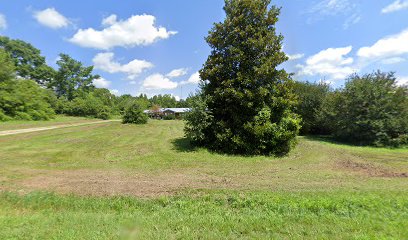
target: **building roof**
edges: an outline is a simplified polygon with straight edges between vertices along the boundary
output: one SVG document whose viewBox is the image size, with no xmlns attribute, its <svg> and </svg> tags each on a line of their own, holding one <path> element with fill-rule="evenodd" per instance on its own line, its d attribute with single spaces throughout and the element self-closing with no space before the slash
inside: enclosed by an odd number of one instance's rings
<svg viewBox="0 0 408 240">
<path fill-rule="evenodd" d="M 176 113 L 183 113 L 187 112 L 191 110 L 190 108 L 164 108 L 160 110 L 164 111 L 162 112 L 170 111 Z"/>
</svg>

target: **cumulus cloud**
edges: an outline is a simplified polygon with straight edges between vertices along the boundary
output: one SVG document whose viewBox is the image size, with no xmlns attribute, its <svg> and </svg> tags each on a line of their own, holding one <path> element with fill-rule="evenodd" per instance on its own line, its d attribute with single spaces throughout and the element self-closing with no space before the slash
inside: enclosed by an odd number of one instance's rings
<svg viewBox="0 0 408 240">
<path fill-rule="evenodd" d="M 395 1 L 389 5 L 385 7 L 381 10 L 381 13 L 385 14 L 394 12 L 399 11 L 404 9 L 408 9 L 408 0 L 397 0 Z"/>
<path fill-rule="evenodd" d="M 48 8 L 41 11 L 36 11 L 33 16 L 39 23 L 45 26 L 53 29 L 57 29 L 66 27 L 71 23 L 68 19 L 53 8 Z"/>
<path fill-rule="evenodd" d="M 101 30 L 96 30 L 92 28 L 84 29 L 80 29 L 69 41 L 80 46 L 101 49 L 110 49 L 114 47 L 125 47 L 144 46 L 149 45 L 160 39 L 166 39 L 178 32 L 174 31 L 169 31 L 163 27 L 156 27 L 155 22 L 156 18 L 151 15 L 135 15 L 125 20 L 119 20 L 118 22 L 116 15 L 112 15 L 102 20 L 102 24 L 108 27 Z"/>
<path fill-rule="evenodd" d="M 352 65 L 354 61 L 353 58 L 346 56 L 352 51 L 352 46 L 341 48 L 329 48 L 318 53 L 308 58 L 305 65 L 296 65 L 300 69 L 297 75 L 305 75 L 314 76 L 318 75 L 325 78 L 327 77 L 331 80 L 337 80 L 344 79 L 351 74 L 357 71 Z"/>
<path fill-rule="evenodd" d="M 110 52 L 103 53 L 99 53 L 93 58 L 93 62 L 96 69 L 100 69 L 109 73 L 123 73 L 127 74 L 129 79 L 133 79 L 140 75 L 144 70 L 152 68 L 153 64 L 147 61 L 135 59 L 123 65 L 118 62 L 114 60 L 114 53 Z"/>
<path fill-rule="evenodd" d="M 406 77 L 401 77 L 397 78 L 397 84 L 401 86 L 408 86 L 408 76 L 404 76 Z"/>
<path fill-rule="evenodd" d="M 157 73 L 147 77 L 143 82 L 143 88 L 147 89 L 148 90 L 152 90 L 169 89 L 173 89 L 177 87 L 179 83 L 171 81 L 170 79 L 163 75 L 158 73 Z"/>
<path fill-rule="evenodd" d="M 175 69 L 170 72 L 167 74 L 165 75 L 170 78 L 174 78 L 183 76 L 187 74 L 187 69 L 185 68 L 181 68 L 179 69 Z"/>
<path fill-rule="evenodd" d="M 389 65 L 396 64 L 406 61 L 406 59 L 401 57 L 394 57 L 392 58 L 388 58 L 381 61 L 382 64 Z"/>
<path fill-rule="evenodd" d="M 304 56 L 304 54 L 292 54 L 294 55 L 287 54 L 287 55 L 289 59 L 289 61 L 297 60 L 303 58 Z"/>
<path fill-rule="evenodd" d="M 404 54 L 408 54 L 408 28 L 400 33 L 392 36 L 385 37 L 377 41 L 374 45 L 360 48 L 356 54 L 364 61 L 378 60 L 380 59 L 396 57 L 400 56 Z"/>
<path fill-rule="evenodd" d="M 1 14 L 0 15 L 0 30 L 3 30 L 7 28 L 7 23 L 5 15 Z"/>
<path fill-rule="evenodd" d="M 108 88 L 110 86 L 111 82 L 101 77 L 102 78 L 100 78 L 93 80 L 93 85 L 94 83 L 95 87 L 100 88 Z"/>
<path fill-rule="evenodd" d="M 199 73 L 200 72 L 196 72 L 194 73 L 190 76 L 188 80 L 180 82 L 180 84 L 184 85 L 187 84 L 198 84 L 201 80 Z"/>
<path fill-rule="evenodd" d="M 115 89 L 111 89 L 113 90 L 109 90 L 111 94 L 118 96 L 120 95 L 119 90 Z"/>
</svg>

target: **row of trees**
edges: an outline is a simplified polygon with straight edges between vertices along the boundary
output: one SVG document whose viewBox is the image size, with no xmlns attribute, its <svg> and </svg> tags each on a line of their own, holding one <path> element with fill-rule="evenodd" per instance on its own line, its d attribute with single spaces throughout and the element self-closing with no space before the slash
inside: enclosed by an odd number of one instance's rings
<svg viewBox="0 0 408 240">
<path fill-rule="evenodd" d="M 142 108 L 146 109 L 154 107 L 189 107 L 189 99 L 178 101 L 174 96 L 167 94 L 154 96 L 150 98 L 143 94 L 137 97 L 129 95 L 115 96 L 107 89 L 97 88 L 93 85 L 93 81 L 101 77 L 93 73 L 93 66 L 87 66 L 65 54 L 60 54 L 57 63 L 59 68 L 55 69 L 47 65 L 45 60 L 40 51 L 30 44 L 20 40 L 14 40 L 4 36 L 0 36 L 0 121 L 15 119 L 34 120 L 46 120 L 51 118 L 56 114 L 92 117 L 107 119 L 114 115 L 123 114 L 127 108 L 134 106 L 134 101 Z"/>
</svg>

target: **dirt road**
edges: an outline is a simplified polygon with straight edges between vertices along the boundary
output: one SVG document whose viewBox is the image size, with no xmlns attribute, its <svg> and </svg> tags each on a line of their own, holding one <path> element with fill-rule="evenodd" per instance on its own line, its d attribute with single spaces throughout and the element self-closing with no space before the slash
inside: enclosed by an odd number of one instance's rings
<svg viewBox="0 0 408 240">
<path fill-rule="evenodd" d="M 10 130 L 0 131 L 0 136 L 12 135 L 26 133 L 34 132 L 43 131 L 61 128 L 72 127 L 87 125 L 103 123 L 119 121 L 121 120 L 104 120 L 102 121 L 88 122 L 84 123 L 68 124 L 53 126 L 42 127 L 32 128 L 22 129 Z"/>
</svg>

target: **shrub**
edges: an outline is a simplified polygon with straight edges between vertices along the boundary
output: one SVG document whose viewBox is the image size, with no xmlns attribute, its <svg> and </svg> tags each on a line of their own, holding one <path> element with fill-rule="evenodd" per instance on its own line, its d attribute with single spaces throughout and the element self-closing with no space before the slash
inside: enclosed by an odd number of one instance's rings
<svg viewBox="0 0 408 240">
<path fill-rule="evenodd" d="M 125 124 L 127 123 L 136 124 L 146 124 L 148 120 L 148 116 L 143 111 L 143 109 L 138 102 L 135 102 L 129 106 L 125 111 L 122 122 Z"/>
<path fill-rule="evenodd" d="M 187 112 L 184 119 L 186 120 L 184 131 L 185 135 L 193 144 L 198 145 L 204 145 L 206 142 L 205 132 L 209 127 L 212 120 L 212 116 L 207 109 L 207 105 L 204 97 L 200 92 L 195 97 L 190 100 L 191 111 Z"/>
<path fill-rule="evenodd" d="M 379 71 L 372 74 L 367 74 L 361 77 L 357 75 L 351 76 L 346 83 L 345 88 L 335 94 L 332 100 L 332 108 L 331 112 L 335 137 L 341 140 L 352 142 L 362 145 L 389 146 L 399 146 L 404 144 L 408 144 L 407 138 L 408 132 L 408 89 L 405 87 L 400 87 L 396 85 L 396 79 L 393 73 L 383 73 Z"/>
<path fill-rule="evenodd" d="M 323 109 L 326 98 L 330 91 L 329 85 L 322 83 L 295 82 L 294 87 L 294 91 L 298 98 L 298 104 L 296 108 L 296 112 L 302 119 L 300 133 L 303 134 L 330 134 L 330 126 L 326 120 L 324 114 Z"/>
<path fill-rule="evenodd" d="M 48 120 L 54 117 L 55 113 L 51 107 L 49 100 L 48 90 L 43 89 L 35 82 L 31 80 L 15 80 L 11 79 L 6 81 L 0 82 L 0 108 L 3 121 L 12 119 L 27 120 Z"/>
<path fill-rule="evenodd" d="M 173 114 L 171 114 L 163 116 L 163 120 L 175 120 L 176 118 L 177 117 Z"/>
</svg>

